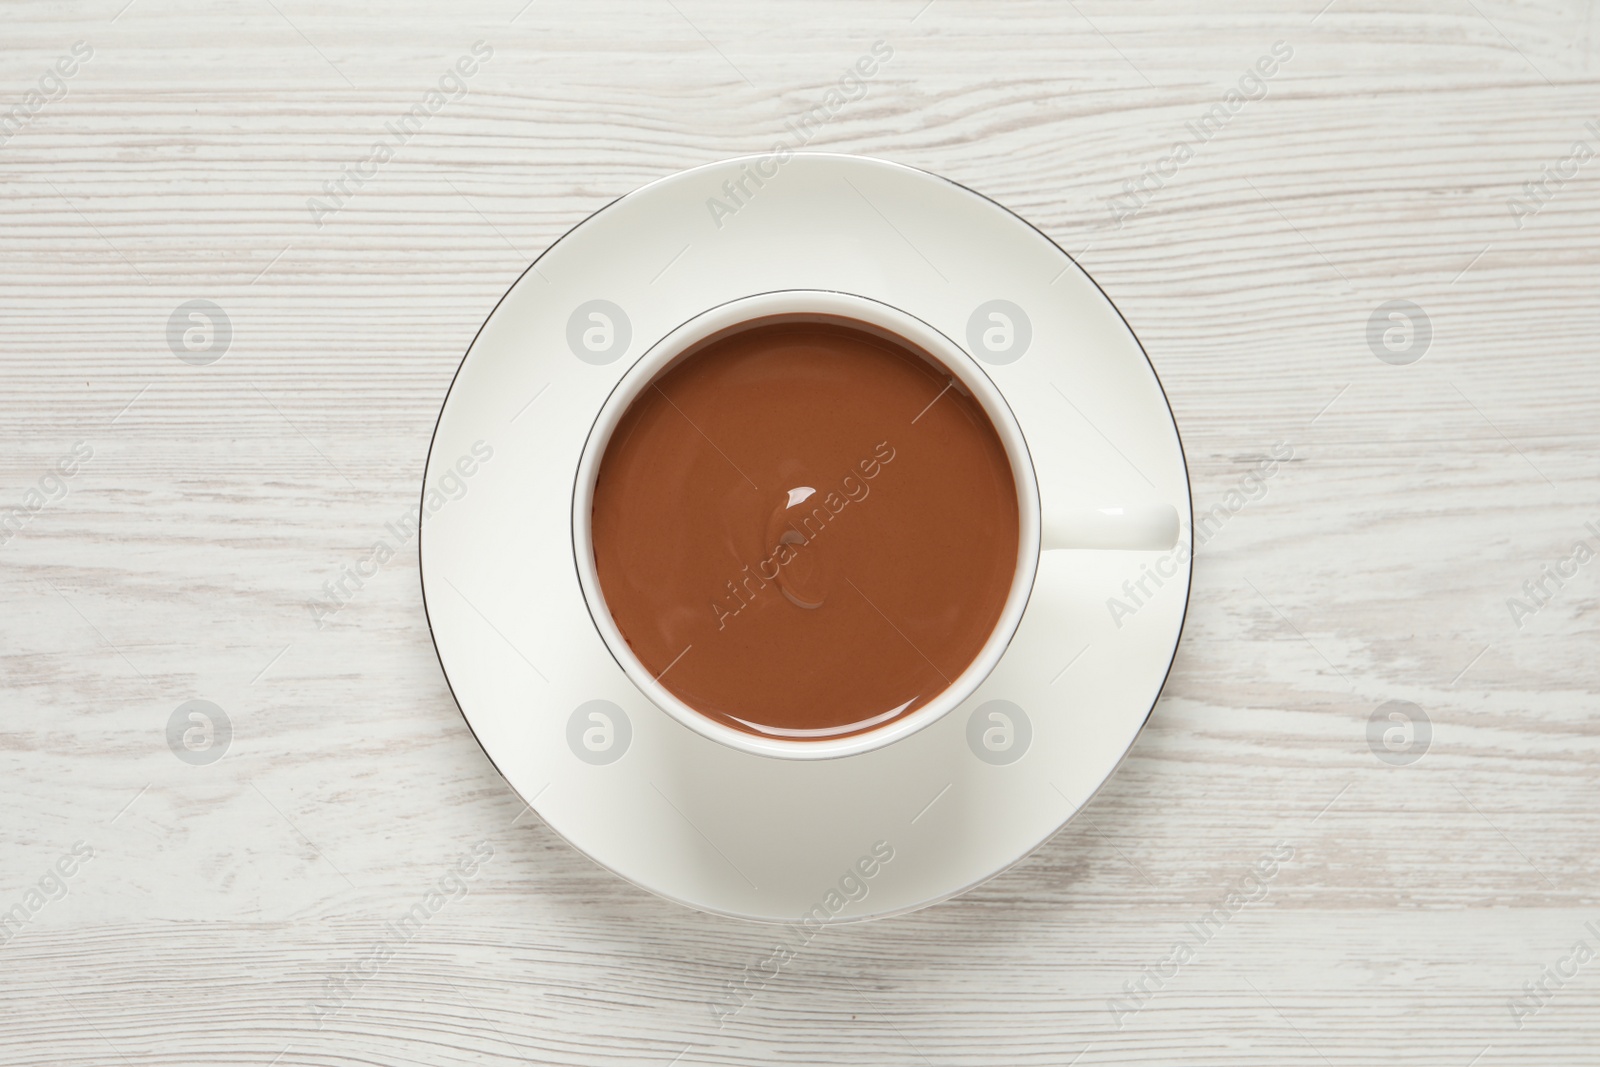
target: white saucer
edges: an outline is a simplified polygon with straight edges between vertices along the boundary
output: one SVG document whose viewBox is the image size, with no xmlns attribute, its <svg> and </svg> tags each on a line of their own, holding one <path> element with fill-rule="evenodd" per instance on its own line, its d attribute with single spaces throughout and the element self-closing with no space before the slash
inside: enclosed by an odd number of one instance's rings
<svg viewBox="0 0 1600 1067">
<path fill-rule="evenodd" d="M 647 890 L 705 911 L 759 920 L 860 919 L 905 912 L 947 898 L 1004 870 L 1049 838 L 1109 777 L 1145 723 L 1173 660 L 1189 597 L 1192 516 L 1184 455 L 1165 395 L 1136 338 L 1097 285 L 1046 237 L 990 200 L 939 177 L 877 159 L 802 153 L 780 165 L 766 156 L 729 160 L 664 178 L 617 200 L 556 242 L 500 301 L 474 341 L 446 397 L 428 458 L 420 552 L 426 611 L 447 680 L 474 734 L 508 782 L 556 832 L 600 864 Z M 1046 552 L 1020 629 L 994 672 L 965 704 L 921 732 L 879 751 L 834 760 L 796 761 L 742 754 L 694 734 L 644 699 L 610 654 L 589 617 L 573 562 L 571 503 L 579 456 L 602 402 L 631 365 L 657 340 L 705 309 L 746 295 L 788 289 L 834 289 L 886 302 L 922 319 L 981 359 L 1025 432 L 1042 491 L 1114 503 L 1169 502 L 1186 518 L 1176 550 Z M 1004 331 L 982 338 L 996 307 L 1015 324 L 1007 351 Z"/>
</svg>

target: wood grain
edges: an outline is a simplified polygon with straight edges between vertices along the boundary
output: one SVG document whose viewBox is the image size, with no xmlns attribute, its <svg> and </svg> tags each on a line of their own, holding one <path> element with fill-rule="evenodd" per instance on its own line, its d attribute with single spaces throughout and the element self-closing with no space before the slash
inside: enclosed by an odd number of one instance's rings
<svg viewBox="0 0 1600 1067">
<path fill-rule="evenodd" d="M 1519 1026 L 1508 1004 L 1600 923 L 1600 587 L 1591 562 L 1518 627 L 1505 603 L 1600 522 L 1600 161 L 1588 161 L 1519 226 L 1507 203 L 1582 140 L 1600 151 L 1595 6 L 1546 0 L 1219 6 L 1190 3 L 668 3 L 376 5 L 249 0 L 201 6 L 110 2 L 10 5 L 0 68 L 1 114 L 81 39 L 95 54 L 0 150 L 0 509 L 18 503 L 81 440 L 94 455 L 4 546 L 0 911 L 20 903 L 77 840 L 95 853 L 0 951 L 0 1063 L 559 1064 L 1593 1064 L 1600 1041 L 1600 962 L 1580 970 Z M 1081 259 L 1129 319 L 1162 376 L 1187 446 L 1197 511 L 1218 503 L 1277 441 L 1294 457 L 1198 551 L 1189 624 L 1168 689 L 1129 760 L 1081 818 L 1021 866 L 960 899 L 903 919 L 826 931 L 719 1029 L 709 1007 L 770 952 L 774 932 L 658 902 L 596 868 L 524 813 L 466 731 L 435 661 L 419 599 L 414 540 L 320 631 L 305 605 L 413 502 L 434 418 L 461 354 L 489 309 L 531 259 L 587 214 L 648 179 L 770 143 L 877 39 L 896 51 L 879 76 L 806 147 L 880 155 L 947 175 L 1007 204 Z M 319 229 L 306 206 L 479 39 L 493 58 Z M 319 1026 L 309 1004 L 480 840 L 496 850 L 476 879 Z M 1278 841 L 1295 849 L 1269 887 L 1119 1025 L 1109 1006 Z M 1280 40 L 1294 56 L 1121 227 L 1111 204 Z M 235 729 L 225 759 L 191 767 L 166 748 L 167 717 L 193 697 L 217 702 Z M 167 349 L 167 316 L 195 297 L 222 305 L 235 333 L 219 363 L 190 367 Z M 1423 706 L 1435 733 L 1419 763 L 1389 767 L 1367 748 L 1367 717 L 1391 698 Z M 1434 333 L 1420 362 L 1391 367 L 1367 347 L 1367 317 L 1392 298 L 1420 304 Z"/>
</svg>

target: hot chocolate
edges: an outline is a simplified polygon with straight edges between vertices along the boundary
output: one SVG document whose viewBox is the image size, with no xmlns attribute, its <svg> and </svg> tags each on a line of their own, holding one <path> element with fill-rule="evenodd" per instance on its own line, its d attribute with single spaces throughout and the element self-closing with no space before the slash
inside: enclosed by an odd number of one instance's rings
<svg viewBox="0 0 1600 1067">
<path fill-rule="evenodd" d="M 911 713 L 942 693 L 975 659 L 999 622 L 1018 565 L 1020 520 L 1016 484 L 1008 455 L 986 412 L 944 367 L 910 346 L 840 322 L 759 323 L 713 341 L 671 367 L 641 392 L 623 415 L 603 454 L 593 495 L 592 536 L 596 571 L 606 607 L 635 656 L 671 693 L 702 714 L 742 731 L 793 740 L 833 738 L 873 729 Z"/>
</svg>

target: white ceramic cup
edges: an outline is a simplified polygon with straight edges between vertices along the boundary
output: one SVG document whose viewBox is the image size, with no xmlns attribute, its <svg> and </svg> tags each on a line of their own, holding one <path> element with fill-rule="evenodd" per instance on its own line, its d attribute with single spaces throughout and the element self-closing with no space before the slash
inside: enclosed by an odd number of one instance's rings
<svg viewBox="0 0 1600 1067">
<path fill-rule="evenodd" d="M 1022 431 L 1003 397 L 979 364 L 951 339 L 918 318 L 881 302 L 845 293 L 816 290 L 787 290 L 749 296 L 714 307 L 680 325 L 655 344 L 626 372 L 600 410 L 581 455 L 573 498 L 572 531 L 577 573 L 591 617 L 614 658 L 645 697 L 687 728 L 732 748 L 757 755 L 797 759 L 837 758 L 877 750 L 923 729 L 967 700 L 996 666 L 1017 629 L 1034 584 L 1041 550 L 1084 549 L 1168 550 L 1176 543 L 1180 519 L 1171 504 L 1116 504 L 1090 508 L 1059 506 L 1047 500 L 1041 505 L 1038 482 Z M 979 402 L 990 418 L 1008 456 L 1016 483 L 1020 533 L 1016 568 L 1000 618 L 976 658 L 942 693 L 915 711 L 867 732 L 802 741 L 736 730 L 697 711 L 657 681 L 632 652 L 606 606 L 596 570 L 591 525 L 593 497 L 602 458 L 620 419 L 636 398 L 668 369 L 720 338 L 760 324 L 798 321 L 835 322 L 884 336 L 931 358 Z"/>
</svg>

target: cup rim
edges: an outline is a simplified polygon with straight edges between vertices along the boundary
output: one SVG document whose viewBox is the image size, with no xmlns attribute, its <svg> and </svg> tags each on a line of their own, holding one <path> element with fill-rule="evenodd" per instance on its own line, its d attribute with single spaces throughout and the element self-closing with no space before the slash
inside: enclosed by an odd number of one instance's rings
<svg viewBox="0 0 1600 1067">
<path fill-rule="evenodd" d="M 981 365 L 956 342 L 920 318 L 883 301 L 838 290 L 783 289 L 737 297 L 699 312 L 665 334 L 628 367 L 607 395 L 585 439 L 574 482 L 571 521 L 574 562 L 586 609 L 612 658 L 646 699 L 693 732 L 733 749 L 757 755 L 800 760 L 833 759 L 878 750 L 918 732 L 950 713 L 973 695 L 999 663 L 1020 624 L 1036 579 L 1040 553 L 1041 517 L 1037 477 L 1023 433 L 1006 399 Z M 836 738 L 794 740 L 749 733 L 716 721 L 677 697 L 649 672 L 630 648 L 607 608 L 595 564 L 590 518 L 600 465 L 618 423 L 637 397 L 659 376 L 712 341 L 764 322 L 831 321 L 882 333 L 932 359 L 956 377 L 988 415 L 1010 461 L 1017 494 L 1019 521 L 1017 565 L 998 621 L 976 657 L 942 692 L 916 711 L 878 727 Z"/>
</svg>

